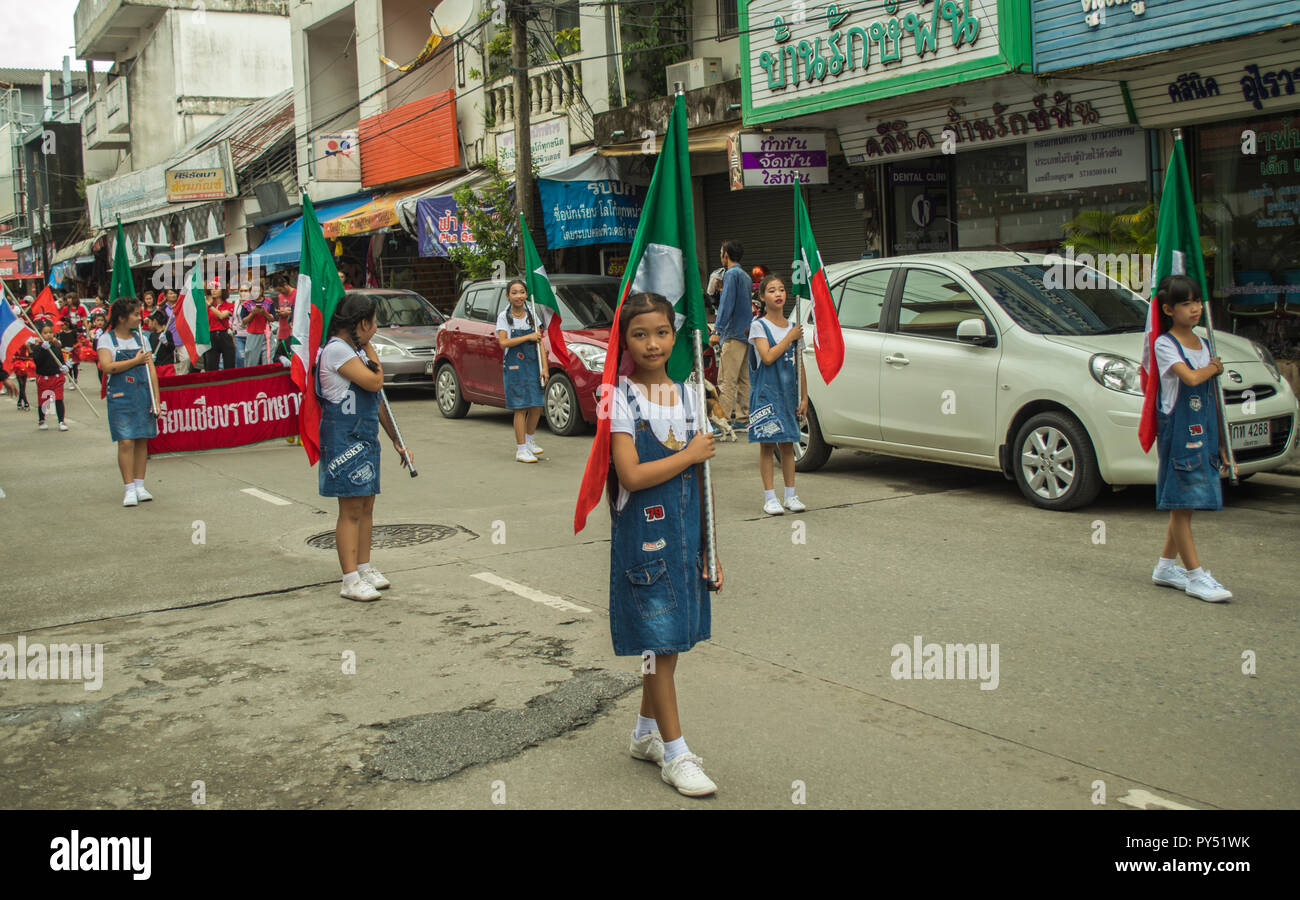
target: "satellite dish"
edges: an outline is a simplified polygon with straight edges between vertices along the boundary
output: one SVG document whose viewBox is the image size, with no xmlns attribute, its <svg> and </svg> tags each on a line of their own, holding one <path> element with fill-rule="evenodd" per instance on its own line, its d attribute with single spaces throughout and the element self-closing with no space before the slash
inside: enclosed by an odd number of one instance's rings
<svg viewBox="0 0 1300 900">
<path fill-rule="evenodd" d="M 431 18 L 430 23 L 431 33 L 438 34 L 447 37 L 455 35 L 470 19 L 473 14 L 474 0 L 444 0 L 434 9 L 430 9 Z"/>
</svg>

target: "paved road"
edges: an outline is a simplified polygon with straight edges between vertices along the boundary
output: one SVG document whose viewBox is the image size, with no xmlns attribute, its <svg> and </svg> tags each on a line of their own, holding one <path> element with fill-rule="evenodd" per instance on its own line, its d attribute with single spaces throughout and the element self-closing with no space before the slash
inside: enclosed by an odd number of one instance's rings
<svg viewBox="0 0 1300 900">
<path fill-rule="evenodd" d="M 70 433 L 42 432 L 5 402 L 0 418 L 0 513 L 10 589 L 0 610 L 0 643 L 103 643 L 103 689 L 56 681 L 0 681 L 0 807 L 189 807 L 199 789 L 210 807 L 714 807 L 978 807 L 1090 808 L 1100 780 L 1110 809 L 1136 789 L 1191 808 L 1300 806 L 1296 592 L 1289 565 L 1300 531 L 1300 478 L 1260 475 L 1232 494 L 1225 512 L 1196 518 L 1202 556 L 1238 599 L 1217 607 L 1148 584 L 1164 526 L 1149 489 L 1128 489 L 1072 515 L 1035 511 L 999 475 L 838 451 L 822 471 L 799 478 L 806 543 L 794 543 L 795 517 L 763 518 L 753 449 L 722 444 L 714 473 L 726 587 L 714 606 L 714 639 L 682 658 L 678 681 L 686 737 L 721 788 L 711 801 L 687 801 L 624 751 L 637 708 L 638 660 L 612 657 L 607 624 L 608 524 L 600 508 L 583 534 L 572 536 L 573 502 L 590 439 L 541 436 L 548 460 L 534 467 L 515 464 L 508 414 L 476 407 L 465 421 L 442 420 L 428 396 L 411 391 L 392 398 L 422 475 L 409 480 L 387 454 L 377 524 L 435 524 L 436 541 L 375 553 L 395 587 L 375 605 L 340 600 L 335 555 L 306 543 L 334 526 L 300 448 L 278 442 L 240 450 L 152 460 L 148 478 L 157 502 L 124 511 L 108 429 L 76 397 L 69 398 Z M 982 644 L 998 650 L 997 689 L 981 690 L 979 679 L 895 679 L 893 647 L 922 643 Z M 1255 656 L 1256 674 L 1242 674 L 1244 651 Z"/>
</svg>

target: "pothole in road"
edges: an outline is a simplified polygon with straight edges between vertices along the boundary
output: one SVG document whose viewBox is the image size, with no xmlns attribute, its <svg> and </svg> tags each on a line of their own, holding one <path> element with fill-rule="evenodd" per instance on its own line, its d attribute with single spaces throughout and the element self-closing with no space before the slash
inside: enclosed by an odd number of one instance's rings
<svg viewBox="0 0 1300 900">
<path fill-rule="evenodd" d="M 397 549 L 441 541 L 463 532 L 469 534 L 474 533 L 455 525 L 429 524 L 398 524 L 396 525 L 375 525 L 372 531 L 372 549 Z M 306 540 L 307 545 L 316 549 L 332 551 L 336 549 L 335 532 L 331 530 L 311 537 Z"/>
</svg>

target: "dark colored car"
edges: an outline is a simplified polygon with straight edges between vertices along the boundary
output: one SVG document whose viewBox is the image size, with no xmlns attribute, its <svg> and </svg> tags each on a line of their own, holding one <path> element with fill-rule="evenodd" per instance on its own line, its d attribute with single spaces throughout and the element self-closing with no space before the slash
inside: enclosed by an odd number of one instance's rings
<svg viewBox="0 0 1300 900">
<path fill-rule="evenodd" d="M 551 431 L 564 437 L 579 434 L 596 421 L 597 392 L 602 380 L 606 352 L 620 285 L 617 278 L 592 275 L 550 275 L 550 281 L 560 307 L 561 321 L 571 362 L 568 368 L 560 367 L 545 331 L 550 368 L 545 394 L 545 418 Z M 505 408 L 502 365 L 503 353 L 497 341 L 496 320 L 505 303 L 507 282 L 486 280 L 467 283 L 451 316 L 438 334 L 434 371 L 439 411 L 448 418 L 464 417 L 472 403 Z M 706 374 L 713 372 L 713 354 L 706 344 L 705 355 Z"/>
<path fill-rule="evenodd" d="M 355 289 L 347 291 L 347 295 L 366 295 L 375 299 L 377 334 L 372 340 L 384 370 L 384 386 L 432 387 L 437 336 L 440 329 L 448 319 L 420 295 L 412 291 L 379 289 Z"/>
</svg>

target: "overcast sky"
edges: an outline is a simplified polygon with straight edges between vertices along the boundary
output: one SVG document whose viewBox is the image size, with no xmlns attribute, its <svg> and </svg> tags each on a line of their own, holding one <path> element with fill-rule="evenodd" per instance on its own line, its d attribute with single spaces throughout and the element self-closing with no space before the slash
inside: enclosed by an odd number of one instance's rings
<svg viewBox="0 0 1300 900">
<path fill-rule="evenodd" d="M 75 60 L 73 16 L 78 0 L 0 0 L 0 21 L 5 22 L 5 38 L 0 51 L 0 66 L 36 68 L 61 69 L 64 54 L 73 57 L 72 68 L 84 72 L 85 65 Z"/>
</svg>

